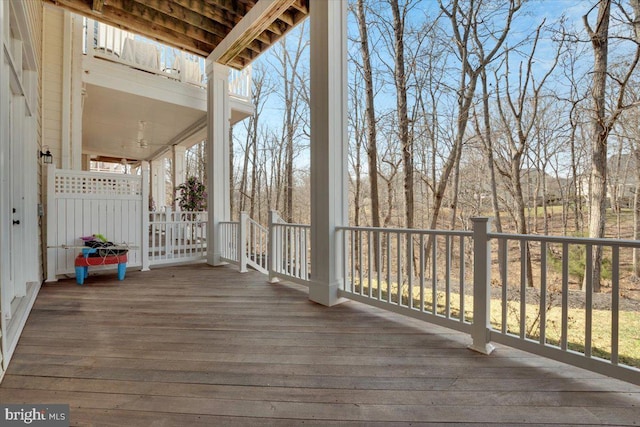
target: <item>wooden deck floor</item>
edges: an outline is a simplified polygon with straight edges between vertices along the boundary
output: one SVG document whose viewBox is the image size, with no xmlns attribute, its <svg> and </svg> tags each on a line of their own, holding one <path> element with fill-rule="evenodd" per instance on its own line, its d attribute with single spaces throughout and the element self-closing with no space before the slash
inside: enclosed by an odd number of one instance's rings
<svg viewBox="0 0 640 427">
<path fill-rule="evenodd" d="M 632 425 L 640 423 L 640 387 L 500 346 L 493 356 L 483 356 L 467 350 L 468 338 L 461 334 L 352 302 L 329 308 L 308 302 L 305 288 L 287 284 L 270 285 L 259 273 L 238 274 L 233 268 L 200 265 L 157 269 L 150 272 L 129 272 L 124 282 L 118 282 L 112 274 L 89 277 L 82 288 L 71 279 L 43 286 L 0 389 L 1 403 L 70 403 L 72 425 L 172 425 L 179 426 L 395 424 L 492 424 Z"/>
</svg>

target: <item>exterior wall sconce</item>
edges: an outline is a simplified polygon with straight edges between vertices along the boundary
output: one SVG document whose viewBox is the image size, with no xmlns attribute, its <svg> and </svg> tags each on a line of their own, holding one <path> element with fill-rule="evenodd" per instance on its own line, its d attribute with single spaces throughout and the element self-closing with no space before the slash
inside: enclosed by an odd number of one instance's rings
<svg viewBox="0 0 640 427">
<path fill-rule="evenodd" d="M 48 148 L 47 148 L 45 152 L 41 151 L 39 152 L 39 156 L 40 158 L 44 158 L 43 161 L 44 164 L 52 164 L 53 162 L 53 158 L 52 154 Z"/>
</svg>

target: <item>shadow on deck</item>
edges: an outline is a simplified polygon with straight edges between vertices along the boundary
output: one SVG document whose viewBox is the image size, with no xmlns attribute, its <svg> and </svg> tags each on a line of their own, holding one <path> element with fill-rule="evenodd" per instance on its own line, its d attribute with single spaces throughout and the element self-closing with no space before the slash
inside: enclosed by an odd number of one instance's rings
<svg viewBox="0 0 640 427">
<path fill-rule="evenodd" d="M 118 282 L 113 274 L 90 276 L 81 288 L 71 279 L 43 286 L 0 389 L 1 403 L 69 403 L 71 408 L 71 424 L 122 425 L 245 425 L 266 424 L 311 425 L 392 423 L 399 424 L 441 423 L 602 425 L 607 424 L 636 424 L 640 418 L 640 387 L 502 346 L 490 357 L 467 350 L 469 336 L 353 302 L 329 308 L 309 302 L 305 288 L 289 284 L 268 285 L 264 276 L 256 272 L 240 274 L 232 268 L 195 265 L 129 272 L 124 282 Z"/>
</svg>

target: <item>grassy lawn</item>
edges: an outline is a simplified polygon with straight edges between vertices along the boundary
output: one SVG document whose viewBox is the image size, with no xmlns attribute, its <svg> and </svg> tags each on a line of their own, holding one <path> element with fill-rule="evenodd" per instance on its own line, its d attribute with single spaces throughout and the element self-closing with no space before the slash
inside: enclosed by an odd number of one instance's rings
<svg viewBox="0 0 640 427">
<path fill-rule="evenodd" d="M 619 338 L 618 345 L 619 363 L 640 368 L 640 312 L 619 311 Z M 611 312 L 607 310 L 592 310 L 592 355 L 609 360 L 611 356 Z M 584 354 L 584 341 L 586 322 L 585 309 L 568 308 L 568 348 Z M 546 306 L 546 342 L 551 345 L 559 346 L 562 326 L 562 317 L 561 306 Z M 538 340 L 540 335 L 539 316 L 540 304 L 526 303 L 525 333 L 528 339 Z M 507 303 L 507 329 L 510 334 L 520 335 L 520 301 L 510 300 Z M 501 331 L 502 317 L 502 300 L 493 298 L 491 302 L 491 312 L 490 317 L 493 328 Z M 452 286 L 449 305 L 450 316 L 457 319 L 460 315 L 460 293 L 453 292 L 458 288 Z M 437 314 L 444 315 L 446 308 L 445 292 L 439 290 L 436 295 Z M 473 295 L 465 295 L 465 320 L 472 321 Z M 424 309 L 430 313 L 433 309 L 433 297 L 431 289 L 426 288 L 424 298 Z M 420 291 L 415 284 L 412 294 L 414 307 L 420 307 Z M 393 283 L 391 289 L 391 302 L 398 304 L 398 285 Z M 401 293 L 403 306 L 408 304 L 408 289 L 405 284 Z M 378 297 L 378 283 L 373 279 L 371 291 L 374 297 Z M 380 290 L 381 299 L 387 300 L 387 287 L 385 282 Z M 369 289 L 365 281 L 363 294 L 368 295 Z M 360 287 L 356 282 L 355 292 L 360 293 Z"/>
</svg>

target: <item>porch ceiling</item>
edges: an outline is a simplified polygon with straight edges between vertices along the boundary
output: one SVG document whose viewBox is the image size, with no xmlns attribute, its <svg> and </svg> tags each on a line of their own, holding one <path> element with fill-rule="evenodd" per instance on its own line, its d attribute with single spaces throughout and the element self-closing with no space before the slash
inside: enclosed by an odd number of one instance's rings
<svg viewBox="0 0 640 427">
<path fill-rule="evenodd" d="M 166 151 L 177 136 L 204 119 L 206 112 L 199 110 L 98 86 L 87 84 L 85 101 L 83 111 L 83 152 L 93 156 L 95 160 L 119 162 L 122 158 L 132 161 L 153 159 L 161 151 Z M 180 145 L 189 146 L 205 138 L 205 130 L 200 130 Z M 146 142 L 146 147 L 138 142 L 139 138 Z M 140 122 L 144 123 L 141 131 Z"/>
<path fill-rule="evenodd" d="M 207 57 L 259 1 L 256 0 L 43 0 L 74 12 L 113 26 L 151 38 L 168 45 L 183 49 L 188 52 Z M 250 25 L 243 27 L 241 34 L 235 34 L 233 43 L 229 43 L 217 61 L 238 69 L 244 68 L 308 15 L 308 0 L 275 0 L 267 5 Z"/>
</svg>

